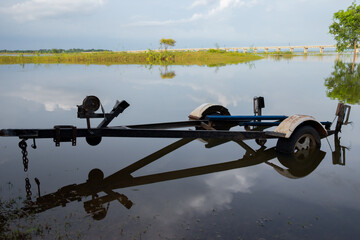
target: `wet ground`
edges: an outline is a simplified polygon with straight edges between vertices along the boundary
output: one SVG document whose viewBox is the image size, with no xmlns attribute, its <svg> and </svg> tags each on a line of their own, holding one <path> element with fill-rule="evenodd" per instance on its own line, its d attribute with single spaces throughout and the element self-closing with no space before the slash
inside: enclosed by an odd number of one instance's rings
<svg viewBox="0 0 360 240">
<path fill-rule="evenodd" d="M 31 148 L 32 140 L 27 141 L 28 172 L 24 172 L 23 155 L 18 145 L 19 138 L 0 138 L 0 213 L 2 237 L 25 236 L 37 239 L 48 238 L 77 239 L 269 239 L 354 239 L 360 232 L 357 222 L 360 217 L 360 181 L 358 175 L 360 169 L 359 110 L 359 81 L 346 76 L 349 81 L 340 78 L 333 72 L 346 72 L 351 56 L 341 58 L 344 66 L 336 65 L 336 55 L 296 57 L 290 59 L 264 59 L 250 63 L 217 67 L 187 66 L 150 66 L 12 65 L 0 66 L 2 90 L 0 94 L 0 128 L 51 128 L 55 125 L 73 125 L 86 128 L 86 120 L 76 118 L 77 107 L 86 95 L 95 95 L 99 97 L 106 111 L 110 111 L 116 100 L 125 100 L 131 104 L 110 126 L 185 120 L 191 111 L 204 102 L 217 103 L 226 106 L 232 115 L 253 115 L 253 96 L 262 96 L 266 99 L 263 114 L 279 115 L 308 114 L 321 121 L 333 121 L 338 100 L 351 104 L 351 125 L 344 126 L 338 142 L 333 136 L 321 140 L 322 148 L 303 160 L 286 159 L 275 151 L 276 140 L 269 140 L 263 149 L 253 141 L 245 141 L 250 148 L 245 148 L 237 142 L 231 141 L 211 147 L 211 143 L 198 140 L 129 138 L 106 138 L 96 147 L 89 146 L 84 139 L 78 139 L 75 148 L 69 143 L 62 143 L 57 148 L 51 139 L 36 141 L 37 149 Z M 103 175 L 107 184 L 98 184 Z M 150 163 L 142 168 L 139 161 Z M 101 120 L 94 120 L 92 124 L 98 124 Z"/>
</svg>

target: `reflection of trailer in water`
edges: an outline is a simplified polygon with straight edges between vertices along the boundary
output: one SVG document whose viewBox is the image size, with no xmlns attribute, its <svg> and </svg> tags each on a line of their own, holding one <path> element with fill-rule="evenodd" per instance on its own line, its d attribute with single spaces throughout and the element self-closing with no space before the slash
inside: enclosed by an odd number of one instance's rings
<svg viewBox="0 0 360 240">
<path fill-rule="evenodd" d="M 72 142 L 72 145 L 76 145 L 77 138 L 84 137 L 89 144 L 95 146 L 101 142 L 102 137 L 139 137 L 162 138 L 190 138 L 240 140 L 244 140 L 255 139 L 258 144 L 263 146 L 267 139 L 274 138 L 278 139 L 276 147 L 277 151 L 288 154 L 301 154 L 301 151 L 314 148 L 319 148 L 321 143 L 320 139 L 339 132 L 343 124 L 347 124 L 350 112 L 350 106 L 339 103 L 336 113 L 338 118 L 335 129 L 331 130 L 331 122 L 320 122 L 311 116 L 301 115 L 284 116 L 282 115 L 262 115 L 261 112 L 265 105 L 263 97 L 254 98 L 254 116 L 231 116 L 228 109 L 220 105 L 208 104 L 204 104 L 194 110 L 189 116 L 189 121 L 169 122 L 148 124 L 108 127 L 109 123 L 130 105 L 125 101 L 117 102 L 110 113 L 105 113 L 99 99 L 94 96 L 89 96 L 84 99 L 83 104 L 78 106 L 78 118 L 85 118 L 87 122 L 87 128 L 78 128 L 74 126 L 64 125 L 60 125 L 56 126 L 52 129 L 4 129 L 0 130 L 0 136 L 17 136 L 22 140 L 19 145 L 23 152 L 24 168 L 27 171 L 27 164 L 26 139 L 33 139 L 34 143 L 32 146 L 36 148 L 35 139 L 42 138 L 52 138 L 56 145 L 59 147 L 61 142 Z M 90 118 L 103 118 L 103 120 L 96 128 L 92 128 L 90 122 Z M 229 131 L 233 126 L 239 126 L 244 127 L 245 131 Z M 265 129 L 276 126 L 275 131 L 264 131 Z M 195 127 L 195 130 L 180 130 L 187 127 Z M 101 107 L 103 113 L 94 113 Z"/>
<path fill-rule="evenodd" d="M 286 177 L 294 179 L 305 177 L 315 170 L 324 158 L 326 153 L 317 148 L 313 149 L 302 150 L 302 154 L 296 157 L 291 155 L 278 153 L 274 147 L 268 149 L 262 147 L 256 151 L 240 140 L 234 140 L 247 151 L 243 157 L 237 160 L 185 169 L 171 171 L 141 176 L 133 176 L 134 172 L 156 161 L 166 155 L 180 148 L 194 140 L 190 138 L 186 138 L 177 141 L 145 157 L 105 178 L 103 172 L 99 169 L 94 169 L 89 172 L 87 181 L 83 183 L 64 186 L 55 192 L 41 196 L 40 191 L 40 181 L 36 179 L 38 186 L 38 193 L 39 197 L 35 201 L 31 201 L 31 196 L 27 195 L 27 200 L 23 209 L 26 213 L 40 213 L 59 206 L 65 207 L 69 203 L 75 201 L 80 201 L 84 198 L 92 196 L 90 200 L 84 201 L 84 210 L 96 220 L 101 220 L 106 216 L 110 202 L 116 200 L 128 209 L 132 208 L 133 202 L 126 196 L 113 190 L 131 187 L 162 182 L 207 174 L 242 168 L 259 164 L 264 163 L 274 168 L 277 172 Z M 213 147 L 228 141 L 227 140 L 211 139 L 206 142 L 206 148 Z M 27 193 L 31 193 L 29 181 L 27 178 Z M 276 164 L 269 161 L 277 158 L 281 164 Z"/>
</svg>

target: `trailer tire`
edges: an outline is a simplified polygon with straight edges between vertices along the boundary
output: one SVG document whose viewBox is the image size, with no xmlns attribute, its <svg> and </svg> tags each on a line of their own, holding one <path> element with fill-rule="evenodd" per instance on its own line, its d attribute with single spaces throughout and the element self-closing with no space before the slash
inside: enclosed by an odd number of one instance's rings
<svg viewBox="0 0 360 240">
<path fill-rule="evenodd" d="M 231 115 L 227 108 L 224 107 L 220 105 L 214 105 L 209 107 L 203 112 L 202 112 L 201 116 L 199 119 L 201 120 L 206 119 L 207 115 L 211 115 L 230 116 Z M 234 125 L 232 124 L 216 123 L 218 124 L 213 124 L 210 126 L 217 130 L 228 130 Z M 204 130 L 204 128 L 202 127 L 196 127 L 197 130 Z"/>
<path fill-rule="evenodd" d="M 316 169 L 325 157 L 326 153 L 318 149 L 313 149 L 311 150 L 304 150 L 300 153 L 295 155 L 284 154 L 278 153 L 277 157 L 279 161 L 283 166 L 287 168 L 287 171 L 284 171 L 282 175 L 291 178 L 300 178 L 304 177 L 308 175 Z M 277 171 L 281 174 L 281 172 Z"/>
<path fill-rule="evenodd" d="M 202 114 L 200 118 L 201 120 L 206 118 L 206 116 L 211 115 L 216 115 L 227 116 L 231 115 L 227 108 L 224 107 L 220 105 L 213 105 L 215 106 L 211 106 L 205 110 Z"/>
<path fill-rule="evenodd" d="M 90 171 L 88 175 L 88 178 L 87 182 L 92 185 L 95 186 L 100 186 L 100 185 L 104 178 L 104 174 L 100 169 L 96 168 Z"/>
<path fill-rule="evenodd" d="M 96 136 L 92 136 L 90 137 L 86 137 L 86 141 L 89 145 L 94 146 L 98 145 L 101 141 L 102 139 L 102 137 Z"/>
<path fill-rule="evenodd" d="M 294 133 L 289 137 L 291 138 L 279 138 L 277 142 L 276 150 L 279 152 L 287 154 L 292 154 L 296 155 L 298 154 L 302 154 L 301 152 L 305 150 L 310 151 L 313 149 L 319 149 L 321 146 L 320 136 L 317 130 L 312 127 L 313 126 L 306 125 L 305 126 L 301 126 L 296 129 Z"/>
</svg>

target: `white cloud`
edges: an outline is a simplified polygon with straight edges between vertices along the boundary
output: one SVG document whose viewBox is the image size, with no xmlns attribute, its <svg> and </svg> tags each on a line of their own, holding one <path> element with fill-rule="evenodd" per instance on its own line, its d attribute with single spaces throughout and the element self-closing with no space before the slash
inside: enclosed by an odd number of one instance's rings
<svg viewBox="0 0 360 240">
<path fill-rule="evenodd" d="M 17 3 L 6 8 L 1 8 L 0 13 L 12 15 L 15 20 L 21 21 L 36 20 L 51 17 L 55 17 L 60 16 L 71 13 L 78 13 L 89 12 L 94 10 L 98 7 L 100 7 L 104 4 L 105 0 L 30 0 L 19 3 Z"/>
<path fill-rule="evenodd" d="M 195 1 L 191 4 L 189 8 L 191 9 L 197 7 L 201 6 L 205 6 L 209 4 L 210 1 L 208 0 L 197 0 Z"/>
<path fill-rule="evenodd" d="M 28 85 L 24 85 L 18 91 L 8 93 L 7 95 L 10 96 L 18 97 L 25 100 L 30 101 L 44 105 L 46 111 L 55 111 L 56 109 L 69 110 L 76 108 L 76 104 L 78 104 L 81 98 L 78 94 L 67 91 L 69 90 L 60 89 L 56 89 L 47 87 Z"/>
<path fill-rule="evenodd" d="M 192 89 L 196 93 L 196 97 L 190 96 L 193 101 L 199 104 L 201 104 L 205 102 L 209 102 L 219 104 L 227 108 L 230 105 L 237 106 L 239 102 L 247 101 L 247 96 L 239 96 L 238 92 L 234 93 L 230 92 L 223 92 L 223 86 L 221 82 L 219 86 L 210 85 L 205 84 L 207 83 L 199 82 L 199 83 L 183 81 L 169 81 L 157 80 L 153 81 L 148 80 L 144 81 L 139 81 L 138 84 L 153 85 L 161 85 L 176 86 L 188 88 Z M 205 98 L 200 98 L 201 94 L 205 96 Z M 134 80 L 131 81 L 134 82 Z"/>
<path fill-rule="evenodd" d="M 210 10 L 207 14 L 208 15 L 213 15 L 226 9 L 232 7 L 242 6 L 246 5 L 246 2 L 241 0 L 220 0 L 218 5 Z"/>
<path fill-rule="evenodd" d="M 245 169 L 239 169 L 233 170 L 232 174 L 229 174 L 229 172 L 222 172 L 215 174 L 211 175 L 206 181 L 207 182 L 205 183 L 213 189 L 221 189 L 225 192 L 238 193 L 238 192 L 247 193 L 251 193 L 250 189 L 254 184 L 257 177 L 256 173 L 249 170 L 250 169 L 243 168 Z"/>
<path fill-rule="evenodd" d="M 190 206 L 190 208 L 181 210 L 178 212 L 182 213 L 190 210 L 191 212 L 196 211 L 201 213 L 205 213 L 212 209 L 222 209 L 227 207 L 233 200 L 234 194 L 239 193 L 251 193 L 251 188 L 254 186 L 258 176 L 256 173 L 248 169 L 244 168 L 245 169 L 237 169 L 232 171 L 228 171 L 212 174 L 206 178 L 205 183 L 207 186 L 207 192 L 200 193 L 191 197 L 190 199 L 185 200 L 186 206 Z"/>
<path fill-rule="evenodd" d="M 206 11 L 203 13 L 194 13 L 191 17 L 187 18 L 179 19 L 175 20 L 155 21 L 147 21 L 137 22 L 130 25 L 135 26 L 156 26 L 173 24 L 178 23 L 186 23 L 196 21 L 202 19 L 206 19 L 226 10 L 241 7 L 251 7 L 255 6 L 258 2 L 258 0 L 220 0 L 216 1 L 216 4 L 210 4 L 214 1 L 204 0 L 195 0 L 191 6 L 190 4 L 190 9 L 194 8 L 198 6 L 208 6 Z"/>
</svg>

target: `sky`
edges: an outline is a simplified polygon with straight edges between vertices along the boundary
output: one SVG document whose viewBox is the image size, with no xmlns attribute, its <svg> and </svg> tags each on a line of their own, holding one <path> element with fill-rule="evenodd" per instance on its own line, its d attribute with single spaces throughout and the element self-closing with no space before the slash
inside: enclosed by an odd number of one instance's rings
<svg viewBox="0 0 360 240">
<path fill-rule="evenodd" d="M 171 38 L 176 40 L 176 48 L 186 48 L 247 47 L 304 45 L 335 44 L 334 38 L 328 33 L 328 28 L 331 23 L 334 12 L 348 7 L 354 0 L 184 0 L 180 1 L 160 0 L 134 0 L 130 1 L 116 0 L 0 0 L 0 49 L 14 50 L 63 48 L 106 49 L 115 51 L 157 49 L 161 38 Z"/>
</svg>

